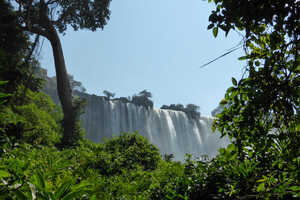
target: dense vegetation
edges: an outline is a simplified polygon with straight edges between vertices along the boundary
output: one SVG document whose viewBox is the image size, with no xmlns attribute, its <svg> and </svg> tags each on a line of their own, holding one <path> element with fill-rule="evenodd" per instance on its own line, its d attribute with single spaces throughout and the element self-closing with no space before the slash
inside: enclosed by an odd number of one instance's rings
<svg viewBox="0 0 300 200">
<path fill-rule="evenodd" d="M 40 92 L 43 81 L 34 73 L 38 64 L 34 55 L 34 50 L 37 44 L 36 40 L 30 42 L 30 35 L 17 27 L 19 22 L 6 1 L 0 0 L 0 138 L 0 199 L 44 199 L 48 200 L 61 199 L 153 199 L 157 200 L 168 199 L 300 199 L 300 126 L 299 106 L 300 101 L 299 12 L 300 2 L 293 0 L 253 1 L 235 0 L 215 0 L 216 9 L 209 18 L 211 23 L 208 28 L 213 29 L 213 33 L 216 37 L 220 28 L 227 33 L 234 28 L 245 32 L 244 45 L 246 55 L 240 58 L 247 61 L 247 76 L 239 81 L 232 79 L 233 86 L 228 89 L 223 101 L 224 111 L 218 114 L 215 126 L 222 134 L 233 138 L 233 143 L 225 149 L 221 149 L 217 157 L 208 161 L 194 161 L 188 155 L 185 163 L 173 162 L 170 156 L 165 156 L 165 161 L 161 158 L 158 149 L 137 133 L 126 133 L 100 144 L 91 143 L 83 138 L 83 131 L 77 118 L 77 133 L 72 145 L 64 148 L 60 145 L 63 134 L 63 116 L 61 108 L 57 107 L 48 96 Z M 81 114 L 82 102 L 75 98 L 76 116 Z M 142 95 L 149 96 L 145 91 Z"/>
<path fill-rule="evenodd" d="M 153 101 L 151 100 L 152 96 L 152 93 L 146 90 L 144 90 L 136 94 L 135 94 L 131 97 L 121 97 L 112 99 L 112 101 L 120 101 L 123 103 L 132 103 L 136 105 L 137 106 L 142 106 L 148 109 L 153 109 L 153 105 L 154 105 Z M 115 96 L 115 93 L 112 93 L 106 90 L 103 91 L 103 92 L 106 96 L 105 100 L 110 100 L 110 98 Z"/>
<path fill-rule="evenodd" d="M 169 106 L 165 105 L 161 106 L 161 109 L 165 109 L 179 111 L 185 112 L 189 118 L 194 119 L 199 119 L 201 114 L 200 113 L 199 111 L 198 111 L 200 107 L 194 104 L 187 104 L 185 108 L 182 104 L 172 104 Z"/>
</svg>

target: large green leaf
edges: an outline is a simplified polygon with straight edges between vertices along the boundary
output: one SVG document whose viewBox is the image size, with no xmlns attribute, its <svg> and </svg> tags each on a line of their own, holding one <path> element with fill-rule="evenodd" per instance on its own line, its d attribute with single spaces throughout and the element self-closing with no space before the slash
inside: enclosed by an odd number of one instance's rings
<svg viewBox="0 0 300 200">
<path fill-rule="evenodd" d="M 5 178 L 10 176 L 10 173 L 6 171 L 0 170 L 0 178 Z"/>
<path fill-rule="evenodd" d="M 58 189 L 55 195 L 55 199 L 61 199 L 61 198 L 69 193 L 71 189 L 72 181 L 73 180 L 68 180 L 63 183 L 62 184 Z"/>
<path fill-rule="evenodd" d="M 259 184 L 257 188 L 258 193 L 259 192 L 261 192 L 265 191 L 265 183 L 263 182 Z"/>
<path fill-rule="evenodd" d="M 289 190 L 296 191 L 300 191 L 300 186 L 295 186 L 297 185 L 289 187 Z"/>
<path fill-rule="evenodd" d="M 39 171 L 37 171 L 33 176 L 33 184 L 40 190 L 41 190 L 45 189 L 45 185 L 46 186 L 44 178 L 41 172 Z"/>
</svg>

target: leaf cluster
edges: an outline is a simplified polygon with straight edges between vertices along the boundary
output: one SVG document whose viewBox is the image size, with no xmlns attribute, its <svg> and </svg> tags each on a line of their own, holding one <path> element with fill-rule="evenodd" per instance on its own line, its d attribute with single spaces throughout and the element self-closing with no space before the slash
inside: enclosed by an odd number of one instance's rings
<svg viewBox="0 0 300 200">
<path fill-rule="evenodd" d="M 245 77 L 238 81 L 232 77 L 233 86 L 228 89 L 221 103 L 225 109 L 218 115 L 213 128 L 218 129 L 222 134 L 232 137 L 235 151 L 236 166 L 231 171 L 238 170 L 238 166 L 252 164 L 255 174 L 255 179 L 243 179 L 229 178 L 236 184 L 232 186 L 235 190 L 233 194 L 239 199 L 246 190 L 240 190 L 240 185 L 249 185 L 247 194 L 256 198 L 270 199 L 299 198 L 299 173 L 298 166 L 300 139 L 299 125 L 300 87 L 299 77 L 300 62 L 299 50 L 300 32 L 299 19 L 300 1 L 258 1 L 254 0 L 248 1 L 214 0 L 216 8 L 209 17 L 210 24 L 208 28 L 213 28 L 213 34 L 217 37 L 217 29 L 222 29 L 227 35 L 230 30 L 239 30 L 243 35 L 245 55 L 239 58 L 247 63 Z M 237 176 L 243 177 L 244 172 L 240 171 Z M 225 174 L 230 176 L 230 169 Z M 228 167 L 225 162 L 224 167 Z"/>
</svg>

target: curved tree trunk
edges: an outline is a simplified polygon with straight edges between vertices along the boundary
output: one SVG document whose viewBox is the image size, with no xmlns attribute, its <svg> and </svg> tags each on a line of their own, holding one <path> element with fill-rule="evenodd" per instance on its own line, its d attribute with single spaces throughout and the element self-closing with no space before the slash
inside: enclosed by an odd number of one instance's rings
<svg viewBox="0 0 300 200">
<path fill-rule="evenodd" d="M 63 52 L 61 44 L 60 39 L 56 30 L 53 26 L 50 31 L 48 33 L 48 39 L 50 42 L 52 47 L 55 65 L 57 82 L 57 88 L 59 97 L 62 107 L 64 116 L 63 123 L 63 131 L 62 145 L 64 146 L 68 146 L 73 144 L 73 135 L 75 127 L 75 113 L 72 104 L 72 94 L 68 78 Z"/>
</svg>

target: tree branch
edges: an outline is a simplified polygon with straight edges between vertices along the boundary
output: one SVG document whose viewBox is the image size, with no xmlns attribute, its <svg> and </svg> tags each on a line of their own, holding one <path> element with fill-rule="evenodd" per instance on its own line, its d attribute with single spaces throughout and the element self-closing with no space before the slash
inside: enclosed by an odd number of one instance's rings
<svg viewBox="0 0 300 200">
<path fill-rule="evenodd" d="M 56 1 L 58 0 L 48 0 L 46 3 L 46 5 L 50 5 L 58 2 Z"/>
<path fill-rule="evenodd" d="M 241 48 L 240 47 L 239 45 L 238 47 L 234 48 L 229 51 L 225 53 L 220 56 L 219 56 L 216 58 L 212 60 L 207 63 L 204 64 L 199 67 L 202 68 L 210 64 L 223 57 Z"/>
<path fill-rule="evenodd" d="M 35 27 L 22 26 L 18 26 L 22 29 L 21 30 L 30 32 L 34 34 L 41 35 L 47 38 L 48 39 L 50 38 L 50 34 L 47 32 Z"/>
<path fill-rule="evenodd" d="M 37 45 L 39 40 L 39 36 L 41 35 L 37 34 L 31 49 L 25 60 L 25 63 L 28 65 L 30 59 Z"/>
<path fill-rule="evenodd" d="M 71 9 L 70 7 L 68 8 L 66 8 L 68 9 L 63 12 L 62 13 L 59 18 L 55 21 L 53 23 L 57 25 L 62 23 L 62 22 L 68 15 Z"/>
</svg>

